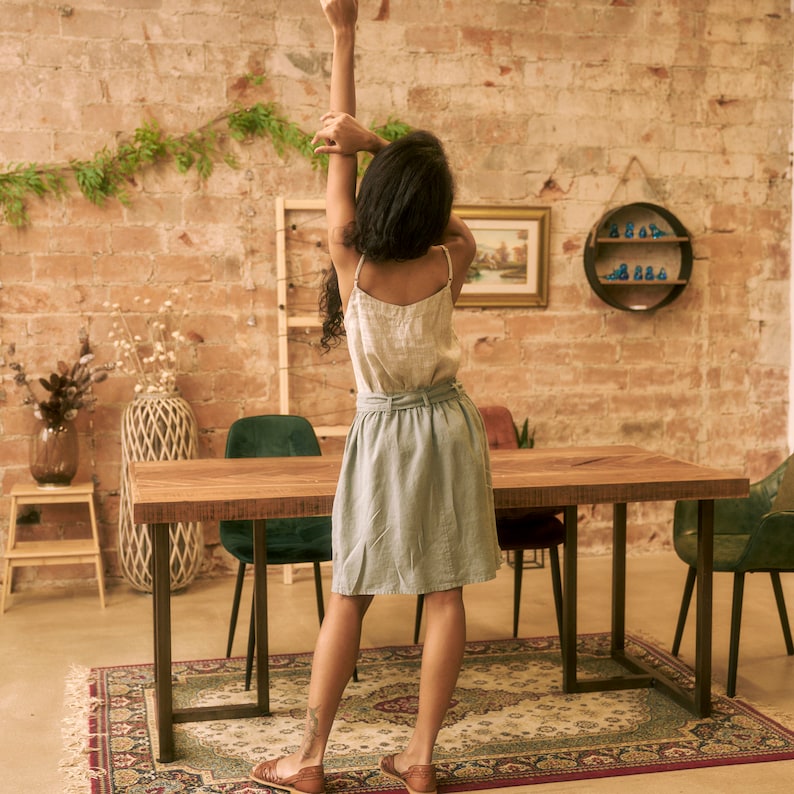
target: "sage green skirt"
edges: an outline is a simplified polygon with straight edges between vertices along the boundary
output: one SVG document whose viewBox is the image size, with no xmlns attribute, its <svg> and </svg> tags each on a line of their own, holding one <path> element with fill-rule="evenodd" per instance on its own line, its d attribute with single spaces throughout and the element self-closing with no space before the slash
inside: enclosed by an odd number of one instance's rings
<svg viewBox="0 0 794 794">
<path fill-rule="evenodd" d="M 357 400 L 357 413 L 347 438 L 333 510 L 332 536 L 333 554 L 333 591 L 345 595 L 400 593 L 414 594 L 445 590 L 494 578 L 502 559 L 497 540 L 487 438 L 480 413 L 456 380 L 423 390 L 393 394 L 359 393 Z"/>
</svg>

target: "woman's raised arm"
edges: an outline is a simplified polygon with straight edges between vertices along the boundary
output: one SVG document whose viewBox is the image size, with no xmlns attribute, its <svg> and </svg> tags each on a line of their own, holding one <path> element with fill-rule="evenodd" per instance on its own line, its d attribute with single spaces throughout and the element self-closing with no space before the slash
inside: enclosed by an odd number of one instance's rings
<svg viewBox="0 0 794 794">
<path fill-rule="evenodd" d="M 354 117 L 356 112 L 356 100 L 354 66 L 355 37 L 358 6 L 357 0 L 321 0 L 322 7 L 333 33 L 333 57 L 331 74 L 330 109 L 332 114 L 344 114 Z M 357 172 L 357 153 L 342 153 L 337 149 L 330 154 L 326 192 L 326 213 L 331 257 L 338 271 L 347 271 L 355 267 L 356 253 L 343 245 L 343 229 L 354 219 Z M 332 147 L 332 139 L 326 138 L 326 146 Z"/>
</svg>

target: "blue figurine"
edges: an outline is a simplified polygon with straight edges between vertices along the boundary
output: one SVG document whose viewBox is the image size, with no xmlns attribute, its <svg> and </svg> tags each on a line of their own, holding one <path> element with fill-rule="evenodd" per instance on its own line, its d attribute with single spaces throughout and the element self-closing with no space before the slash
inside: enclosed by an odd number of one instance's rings
<svg viewBox="0 0 794 794">
<path fill-rule="evenodd" d="M 634 273 L 633 278 L 635 281 L 639 281 L 643 279 L 642 268 L 642 266 L 638 265 L 634 268 Z"/>
<path fill-rule="evenodd" d="M 628 280 L 629 276 L 628 269 L 628 264 L 622 263 L 619 267 L 614 269 L 612 273 L 608 274 L 605 278 L 610 281 L 621 280 Z"/>
<path fill-rule="evenodd" d="M 619 238 L 619 231 L 617 223 L 612 223 L 610 227 L 609 236 L 611 238 Z"/>
<path fill-rule="evenodd" d="M 645 239 L 647 236 L 647 230 L 645 226 L 642 226 L 639 231 L 639 235 L 638 233 L 639 238 Z"/>
<path fill-rule="evenodd" d="M 665 268 L 661 268 L 657 276 L 658 280 L 666 280 L 667 276 Z"/>
<path fill-rule="evenodd" d="M 653 239 L 657 239 L 663 237 L 667 235 L 667 233 L 661 230 L 654 224 L 648 224 L 651 231 L 651 235 Z"/>
<path fill-rule="evenodd" d="M 652 266 L 648 266 L 646 270 L 645 277 L 646 280 L 654 280 L 654 274 Z"/>
<path fill-rule="evenodd" d="M 625 232 L 625 239 L 632 239 L 634 236 L 634 223 L 630 221 L 626 223 Z"/>
</svg>

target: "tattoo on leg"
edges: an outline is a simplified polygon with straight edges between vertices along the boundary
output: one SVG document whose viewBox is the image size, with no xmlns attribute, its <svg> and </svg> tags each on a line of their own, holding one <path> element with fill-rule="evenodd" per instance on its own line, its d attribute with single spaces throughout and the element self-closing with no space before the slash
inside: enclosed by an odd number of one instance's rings
<svg viewBox="0 0 794 794">
<path fill-rule="evenodd" d="M 319 734 L 318 729 L 319 720 L 318 716 L 319 708 L 309 707 L 307 709 L 306 722 L 303 740 L 300 749 L 301 755 L 304 760 L 310 756 L 316 740 Z"/>
</svg>

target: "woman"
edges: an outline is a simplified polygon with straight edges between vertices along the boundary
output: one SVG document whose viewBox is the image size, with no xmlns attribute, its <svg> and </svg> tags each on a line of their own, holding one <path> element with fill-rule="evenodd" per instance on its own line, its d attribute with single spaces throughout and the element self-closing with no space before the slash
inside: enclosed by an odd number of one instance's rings
<svg viewBox="0 0 794 794">
<path fill-rule="evenodd" d="M 315 138 L 316 151 L 330 154 L 326 198 L 329 246 L 334 268 L 321 302 L 327 312 L 323 335 L 326 346 L 342 334 L 342 316 L 358 390 L 356 416 L 348 436 L 333 511 L 333 579 L 331 596 L 315 649 L 302 747 L 291 755 L 257 765 L 251 778 L 292 792 L 324 793 L 322 760 L 339 702 L 357 661 L 362 621 L 375 593 L 424 593 L 427 618 L 415 729 L 405 749 L 380 760 L 382 773 L 401 782 L 411 794 L 435 794 L 437 787 L 432 751 L 456 684 L 466 640 L 462 586 L 494 578 L 500 559 L 495 527 L 487 441 L 480 414 L 455 378 L 461 353 L 452 326 L 453 309 L 475 252 L 475 241 L 465 224 L 451 212 L 454 183 L 440 142 L 430 133 L 416 131 L 391 144 L 364 128 L 355 118 L 354 50 L 357 0 L 320 0 L 334 36 L 330 110 Z M 374 154 L 356 197 L 358 151 Z"/>
</svg>

